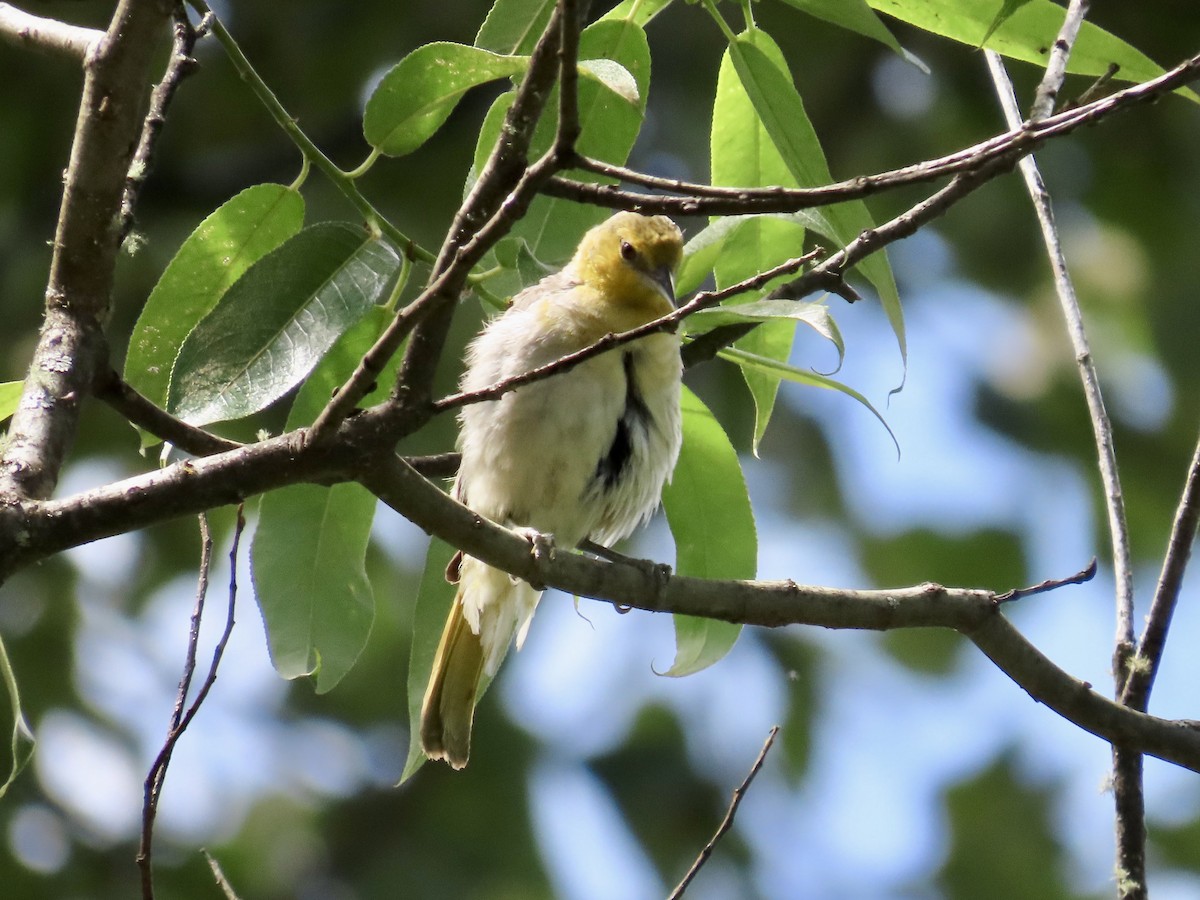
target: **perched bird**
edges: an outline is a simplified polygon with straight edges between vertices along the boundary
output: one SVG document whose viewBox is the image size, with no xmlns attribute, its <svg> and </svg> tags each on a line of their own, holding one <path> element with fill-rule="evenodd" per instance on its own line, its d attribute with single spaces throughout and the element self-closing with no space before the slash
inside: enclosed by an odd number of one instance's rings
<svg viewBox="0 0 1200 900">
<path fill-rule="evenodd" d="M 678 457 L 681 439 L 679 338 L 673 333 L 654 333 L 591 358 L 569 370 L 520 387 L 497 400 L 464 407 L 458 444 L 462 457 L 454 493 L 461 502 L 493 521 L 550 535 L 558 545 L 574 547 L 586 538 L 608 547 L 651 516 Z M 507 311 L 492 320 L 469 347 L 462 389 L 480 390 L 580 350 L 605 335 L 629 330 L 672 311 L 674 303 L 673 276 L 682 255 L 682 235 L 671 219 L 620 212 L 586 233 L 568 266 L 516 295 Z M 460 557 L 447 572 L 459 585 L 437 652 L 422 708 L 420 736 L 425 754 L 459 769 L 467 764 L 476 696 L 482 675 L 494 675 L 515 635 L 519 650 L 541 594 L 530 585 L 470 557 Z"/>
</svg>

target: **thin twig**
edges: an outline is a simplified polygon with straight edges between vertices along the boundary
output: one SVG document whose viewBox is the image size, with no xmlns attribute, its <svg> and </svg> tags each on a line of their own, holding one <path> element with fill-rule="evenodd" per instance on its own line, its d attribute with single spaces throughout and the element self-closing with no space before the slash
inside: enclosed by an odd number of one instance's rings
<svg viewBox="0 0 1200 900">
<path fill-rule="evenodd" d="M 82 63 L 90 50 L 104 35 L 103 31 L 74 25 L 54 19 L 37 16 L 19 9 L 6 2 L 0 4 L 0 38 L 11 44 L 69 58 L 78 63 Z"/>
<path fill-rule="evenodd" d="M 708 185 L 651 176 L 632 169 L 581 156 L 575 158 L 572 167 L 675 196 L 626 190 L 611 184 L 599 184 L 556 177 L 547 182 L 545 194 L 609 208 L 672 215 L 729 215 L 763 213 L 788 213 L 866 197 L 904 186 L 921 184 L 972 171 L 1004 157 L 1010 164 L 1048 141 L 1141 103 L 1149 102 L 1200 77 L 1200 55 L 1189 58 L 1161 76 L 995 136 L 947 156 L 823 186 L 808 188 L 741 188 Z"/>
<path fill-rule="evenodd" d="M 1121 696 L 1122 702 L 1141 711 L 1146 710 L 1165 644 L 1200 521 L 1200 443 L 1198 443 L 1189 467 L 1185 484 L 1174 519 L 1162 568 L 1145 627 L 1139 641 L 1137 653 L 1131 660 L 1129 671 Z"/>
<path fill-rule="evenodd" d="M 95 394 L 134 425 L 189 453 L 200 456 L 236 449 L 245 445 L 216 435 L 181 420 L 160 408 L 133 388 L 112 367 L 104 366 L 94 385 Z"/>
<path fill-rule="evenodd" d="M 1067 585 L 1083 584 L 1093 579 L 1097 573 L 1098 561 L 1094 556 L 1088 566 L 1073 575 L 1064 578 L 1048 579 L 1029 587 L 1012 589 L 997 596 L 994 601 L 999 604 L 1015 601 L 1031 596 L 1056 590 Z"/>
<path fill-rule="evenodd" d="M 142 900 L 154 900 L 152 861 L 153 830 L 162 789 L 173 752 L 179 740 L 196 715 L 216 680 L 218 668 L 234 627 L 237 587 L 237 559 L 240 542 L 245 526 L 244 508 L 239 504 L 230 554 L 230 578 L 226 619 L 223 632 L 215 647 L 207 675 L 191 704 L 186 706 L 195 671 L 200 630 L 208 588 L 213 546 L 207 515 L 201 514 L 199 518 L 202 540 L 202 552 L 196 598 L 190 621 L 188 642 L 183 669 L 166 738 L 145 779 L 141 837 L 136 859 L 141 873 Z"/>
<path fill-rule="evenodd" d="M 142 897 L 146 900 L 154 900 L 152 858 L 153 829 L 162 786 L 184 711 L 194 672 L 201 620 L 208 590 L 212 556 L 213 543 L 207 515 L 202 513 L 198 518 L 201 537 L 201 552 L 196 597 L 190 621 L 189 634 L 183 670 L 177 691 L 165 742 L 155 759 L 144 782 L 141 834 L 137 862 L 141 876 Z"/>
<path fill-rule="evenodd" d="M 1116 589 L 1116 629 L 1113 669 L 1117 697 L 1122 695 L 1134 649 L 1133 610 L 1133 575 L 1129 535 L 1112 433 L 1111 421 L 1107 413 L 1078 302 L 1055 225 L 1051 201 L 1032 155 L 1020 161 L 1020 168 L 1038 217 L 1054 276 L 1057 291 L 1078 366 L 1095 441 L 1108 518 Z M 1117 869 L 1121 873 L 1119 895 L 1128 900 L 1142 900 L 1146 895 L 1144 796 L 1141 752 L 1115 741 L 1112 746 Z M 1008 126 L 1015 127 L 1021 119 L 1011 84 L 1001 58 L 991 50 L 984 52 Z"/>
<path fill-rule="evenodd" d="M 201 21 L 199 28 L 193 27 L 181 2 L 178 2 L 173 12 L 173 43 L 171 56 L 163 77 L 153 90 L 138 145 L 130 165 L 121 206 L 121 221 L 120 238 L 123 242 L 134 226 L 134 214 L 138 198 L 149 174 L 155 147 L 164 124 L 167 111 L 181 82 L 197 68 L 198 62 L 191 56 L 197 40 L 207 28 L 207 19 Z"/>
<path fill-rule="evenodd" d="M 1035 97 L 1029 113 L 1029 120 L 1034 122 L 1042 120 L 1052 114 L 1058 96 L 1065 78 L 1067 65 L 1071 51 L 1089 7 L 1089 0 L 1071 0 L 1062 26 L 1054 43 L 1044 75 L 1035 93 Z"/>
<path fill-rule="evenodd" d="M 622 333 L 609 333 L 587 346 L 536 368 L 500 381 L 484 389 L 452 394 L 433 403 L 437 413 L 467 405 L 496 399 L 519 387 L 572 369 L 585 361 L 617 347 L 657 332 L 674 330 L 680 321 L 701 310 L 712 307 L 731 297 L 758 289 L 778 277 L 791 274 L 811 261 L 821 250 L 816 250 L 717 291 L 699 292 L 687 303 L 668 314 Z"/>
<path fill-rule="evenodd" d="M 1074 352 L 1095 437 L 1100 475 L 1103 483 L 1113 554 L 1113 563 L 1117 589 L 1117 667 L 1120 680 L 1124 679 L 1124 663 L 1120 662 L 1133 648 L 1133 582 L 1128 530 L 1113 441 L 1111 421 L 1106 410 L 1081 311 L 1058 235 L 1049 196 L 1033 158 L 1025 157 L 1019 165 L 1038 217 L 1054 276 L 1056 288 Z M 1020 116 L 1010 81 L 1000 57 L 992 51 L 984 51 L 1008 126 L 1017 127 L 1020 123 Z"/>
<path fill-rule="evenodd" d="M 731 828 L 738 808 L 753 780 L 761 769 L 779 731 L 779 726 L 773 726 L 770 731 L 756 759 L 744 780 L 734 791 L 724 817 L 713 836 L 701 851 L 686 874 L 669 896 L 667 900 L 679 900 L 691 882 L 710 857 L 716 845 Z"/>
</svg>

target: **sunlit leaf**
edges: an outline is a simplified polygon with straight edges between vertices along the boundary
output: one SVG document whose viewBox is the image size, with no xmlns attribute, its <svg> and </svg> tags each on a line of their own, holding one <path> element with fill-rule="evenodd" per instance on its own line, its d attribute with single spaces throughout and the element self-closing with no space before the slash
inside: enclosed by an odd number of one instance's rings
<svg viewBox="0 0 1200 900">
<path fill-rule="evenodd" d="M 476 47 L 502 54 L 530 54 L 544 29 L 555 6 L 555 0 L 496 0 L 479 31 L 474 42 Z"/>
<path fill-rule="evenodd" d="M 240 192 L 207 217 L 182 244 L 147 300 L 132 332 L 123 376 L 128 383 L 157 405 L 166 406 L 172 365 L 187 335 L 252 264 L 296 234 L 303 225 L 305 205 L 300 193 L 280 184 L 260 184 Z M 143 434 L 144 447 L 160 442 L 155 436 Z"/>
<path fill-rule="evenodd" d="M 997 29 L 1021 7 L 1031 0 L 1003 0 L 1003 4 L 989 25 L 980 44 L 985 44 L 995 31 Z"/>
<path fill-rule="evenodd" d="M 671 483 L 664 489 L 663 504 L 676 546 L 676 573 L 710 579 L 754 579 L 757 568 L 757 538 L 753 514 L 738 456 L 720 424 L 699 398 L 684 387 L 682 399 L 684 441 Z M 736 640 L 742 626 L 736 624 L 676 614 L 676 658 L 666 675 L 681 676 L 697 672 L 726 656 Z"/>
<path fill-rule="evenodd" d="M 272 661 L 282 677 L 293 678 L 315 673 L 317 693 L 330 691 L 353 666 L 365 646 L 374 618 L 374 596 L 364 563 L 377 501 L 367 490 L 352 482 L 328 487 L 317 485 L 294 485 L 272 492 L 264 498 L 251 552 L 255 592 L 267 632 Z M 385 309 L 376 306 L 354 327 L 342 336 L 303 385 L 289 413 L 288 430 L 310 424 L 391 320 Z M 398 362 L 395 358 L 379 380 L 376 395 L 388 392 Z"/>
<path fill-rule="evenodd" d="M 187 337 L 174 364 L 169 392 L 169 409 L 193 425 L 240 418 L 262 409 L 282 397 L 308 375 L 341 334 L 361 318 L 377 301 L 399 267 L 399 257 L 389 245 L 355 227 L 336 223 L 324 223 L 306 229 L 254 265 Z"/>
<path fill-rule="evenodd" d="M 364 135 L 368 143 L 386 155 L 399 156 L 409 153 L 425 142 L 446 120 L 464 94 L 471 88 L 497 79 L 522 73 L 530 63 L 528 56 L 506 56 L 475 47 L 445 41 L 422 46 L 404 58 L 384 76 L 366 104 L 363 121 Z"/>
<path fill-rule="evenodd" d="M 0 382 L 0 423 L 12 416 L 16 411 L 23 389 L 23 382 Z"/>
<path fill-rule="evenodd" d="M 1049 0 L 1028 0 L 1005 17 L 1001 15 L 1011 0 L 867 0 L 874 9 L 926 30 L 975 47 L 982 45 L 1010 58 L 1044 66 L 1065 16 L 1064 7 Z M 1159 76 L 1164 70 L 1140 51 L 1091 22 L 1084 20 L 1067 65 L 1068 73 L 1095 76 L 1103 75 L 1111 63 L 1119 66 L 1118 79 L 1141 82 Z M 1200 100 L 1190 89 L 1182 92 L 1194 100 Z"/>
<path fill-rule="evenodd" d="M 592 79 L 632 105 L 639 105 L 639 90 L 638 85 L 632 74 L 623 66 L 613 60 L 605 59 L 582 59 L 578 65 L 578 71 L 581 76 Z"/>
<path fill-rule="evenodd" d="M 865 0 L 783 0 L 788 4 L 815 17 L 882 43 L 902 57 L 928 73 L 928 68 L 910 52 L 903 48 Z"/>
<path fill-rule="evenodd" d="M 704 310 L 692 315 L 686 322 L 689 334 L 698 334 L 723 325 L 748 322 L 767 322 L 781 319 L 792 320 L 809 326 L 820 335 L 834 344 L 838 351 L 839 367 L 845 351 L 843 338 L 825 303 L 821 301 L 795 301 L 783 299 L 761 300 L 734 306 L 725 306 Z"/>
<path fill-rule="evenodd" d="M 765 32 L 757 29 L 741 34 L 730 45 L 728 53 L 739 79 L 786 166 L 800 186 L 805 187 L 828 183 L 833 180 L 818 139 L 804 109 L 803 103 L 793 84 L 781 51 Z M 902 358 L 906 360 L 906 342 L 902 310 L 891 269 L 885 253 L 879 252 L 865 258 L 857 267 L 876 289 L 898 342 Z M 832 205 L 825 211 L 839 242 L 844 245 L 875 225 L 870 213 L 860 200 Z"/>
<path fill-rule="evenodd" d="M 669 5 L 674 0 L 624 0 L 602 17 L 602 20 L 627 20 L 638 26 L 643 27 Z"/>
</svg>

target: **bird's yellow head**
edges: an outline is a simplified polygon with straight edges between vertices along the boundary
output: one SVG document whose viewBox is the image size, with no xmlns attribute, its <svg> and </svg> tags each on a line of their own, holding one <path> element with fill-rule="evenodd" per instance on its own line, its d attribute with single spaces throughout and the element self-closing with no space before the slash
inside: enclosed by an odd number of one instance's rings
<svg viewBox="0 0 1200 900">
<path fill-rule="evenodd" d="M 629 212 L 619 212 L 584 235 L 571 264 L 582 281 L 597 291 L 602 298 L 630 316 L 647 321 L 670 312 L 674 305 L 673 278 L 682 258 L 683 238 L 677 225 L 666 216 L 646 216 Z"/>
</svg>

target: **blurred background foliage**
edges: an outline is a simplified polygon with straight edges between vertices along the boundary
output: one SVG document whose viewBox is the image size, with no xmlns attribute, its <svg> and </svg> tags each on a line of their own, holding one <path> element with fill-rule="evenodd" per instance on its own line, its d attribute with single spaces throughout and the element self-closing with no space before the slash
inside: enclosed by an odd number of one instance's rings
<svg viewBox="0 0 1200 900">
<path fill-rule="evenodd" d="M 273 678 L 244 570 L 236 638 L 210 701 L 182 742 L 167 780 L 155 859 L 161 897 L 216 897 L 203 845 L 245 898 L 634 898 L 664 896 L 708 838 L 772 723 L 784 731 L 737 824 L 688 893 L 690 897 L 1111 897 L 1111 802 L 1100 793 L 1108 748 L 1038 708 L 955 635 L 922 631 L 886 634 L 746 633 L 730 658 L 690 680 L 657 678 L 672 653 L 667 622 L 549 597 L 528 645 L 479 709 L 477 751 L 463 774 L 431 767 L 394 789 L 403 759 L 408 626 L 425 544 L 421 534 L 381 511 L 369 566 L 379 608 L 363 659 L 331 695 Z M 891 254 L 910 321 L 909 384 L 886 408 L 904 453 L 898 463 L 882 430 L 847 399 L 786 387 L 758 459 L 744 456 L 762 542 L 761 575 L 858 587 L 934 581 L 1000 589 L 1071 573 L 1107 547 L 1084 406 L 1028 200 L 1011 176 L 988 186 Z M 68 554 L 19 575 L 0 589 L 0 622 L 41 748 L 0 808 L 0 882 L 7 897 L 135 897 L 140 782 L 162 739 L 181 660 L 199 550 L 196 523 L 181 520 Z M 1054 198 L 1115 424 L 1144 610 L 1196 434 L 1200 192 L 1200 115 L 1174 96 L 1053 144 L 1037 155 Z M 888 20 L 899 41 L 931 67 L 927 76 L 876 44 L 766 1 L 757 20 L 782 45 L 836 178 L 873 172 L 944 154 L 1002 129 L 980 53 Z M 483 0 L 231 2 L 215 5 L 253 63 L 310 135 L 347 169 L 364 158 L 360 105 L 377 77 L 404 54 L 433 39 L 470 43 L 489 5 Z M 179 91 L 138 215 L 139 249 L 122 260 L 110 333 L 118 359 L 143 299 L 182 240 L 213 208 L 249 184 L 294 179 L 300 159 L 210 41 L 197 48 L 202 67 Z M 80 81 L 72 65 L 5 46 L 0 55 L 0 193 L 0 381 L 20 379 L 33 347 Z M 701 10 L 679 4 L 648 27 L 654 67 L 648 118 L 630 164 L 661 174 L 706 179 L 710 105 L 723 38 Z M 492 87 L 472 92 L 435 139 L 408 158 L 375 166 L 362 188 L 402 230 L 435 247 L 456 207 Z M 1075 674 L 1106 685 L 1112 613 L 1109 569 L 1090 585 L 1026 601 L 1011 613 L 1036 643 Z M 1200 893 L 1200 791 L 1190 777 L 1147 763 L 1155 897 Z M 1193 3 L 1160 0 L 1151 4 L 1097 4 L 1089 18 L 1168 67 L 1199 48 Z M 849 347 L 842 378 L 882 408 L 903 372 L 879 308 L 833 306 Z M 92 403 L 62 492 L 148 468 L 132 429 Z M 1189 629 L 1198 624 L 1191 578 L 1153 712 L 1194 718 Z M 688 377 L 747 452 L 754 411 L 737 374 L 713 363 Z M 112 3 L 67 0 L 27 4 L 36 13 L 103 27 Z M 353 211 L 316 175 L 305 186 L 310 221 L 353 218 Z M 403 449 L 431 453 L 452 445 L 453 422 L 441 419 Z M 898 213 L 922 195 L 912 188 L 868 201 L 878 221 Z M 456 321 L 456 348 L 476 330 L 484 310 L 471 298 Z M 659 522 L 634 549 L 669 561 L 670 545 Z M 827 371 L 829 350 L 799 338 L 795 361 Z M 1039 73 L 1014 65 L 1019 94 L 1028 100 Z M 225 553 L 234 516 L 225 509 L 212 517 Z"/>
</svg>

